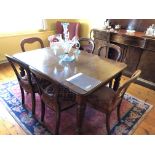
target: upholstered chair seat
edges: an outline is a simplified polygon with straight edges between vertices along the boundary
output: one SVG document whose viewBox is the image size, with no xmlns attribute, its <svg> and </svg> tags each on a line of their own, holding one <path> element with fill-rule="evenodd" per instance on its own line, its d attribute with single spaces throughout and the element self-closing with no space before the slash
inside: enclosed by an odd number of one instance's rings
<svg viewBox="0 0 155 155">
<path fill-rule="evenodd" d="M 98 90 L 93 93 L 93 94 L 88 97 L 88 102 L 92 104 L 91 105 L 93 108 L 102 112 L 109 111 L 111 111 L 116 108 L 117 104 L 117 102 L 113 103 L 113 99 L 116 94 L 116 92 L 112 89 L 108 87 L 104 87 L 106 86 L 102 87 Z M 118 99 L 118 102 L 120 102 L 120 99 Z"/>
<path fill-rule="evenodd" d="M 27 93 L 32 93 L 32 88 L 30 84 L 29 83 L 28 77 L 26 74 L 25 76 L 21 77 L 20 84 L 24 89 Z M 31 80 L 33 87 L 33 91 L 36 93 L 40 92 L 38 90 L 38 89 L 35 79 L 34 80 L 33 76 L 31 76 Z"/>
<path fill-rule="evenodd" d="M 88 53 L 92 53 L 93 49 L 92 51 L 92 46 L 90 45 L 82 45 L 81 50 L 87 51 Z"/>
<path fill-rule="evenodd" d="M 95 45 L 93 40 L 89 38 L 79 38 L 80 48 L 80 49 L 88 52 L 89 53 L 93 53 L 94 51 Z"/>
<path fill-rule="evenodd" d="M 59 94 L 58 101 L 60 105 L 60 110 L 62 111 L 67 108 L 73 106 L 74 103 L 75 105 L 75 94 L 72 93 L 67 89 L 60 88 Z M 53 85 L 50 85 L 48 86 L 43 90 L 45 91 L 42 91 L 41 98 L 43 101 L 55 111 L 57 110 L 54 108 L 56 108 L 55 103 L 56 105 L 54 97 L 55 93 L 54 92 Z"/>
</svg>

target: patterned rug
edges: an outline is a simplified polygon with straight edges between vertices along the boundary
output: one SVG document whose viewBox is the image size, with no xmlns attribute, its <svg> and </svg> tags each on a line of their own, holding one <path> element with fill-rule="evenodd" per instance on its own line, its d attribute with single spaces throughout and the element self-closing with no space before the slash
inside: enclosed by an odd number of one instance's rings
<svg viewBox="0 0 155 155">
<path fill-rule="evenodd" d="M 55 124 L 55 114 L 51 109 L 46 108 L 45 121 L 44 125 L 40 123 L 40 99 L 37 95 L 36 108 L 36 114 L 34 119 L 31 114 L 31 99 L 30 94 L 25 94 L 26 98 L 25 102 L 26 104 L 26 108 L 23 108 L 21 104 L 21 95 L 18 83 L 16 80 L 5 83 L 0 84 L 0 104 L 3 104 L 18 123 L 24 130 L 27 134 L 38 135 L 43 135 L 52 134 L 54 130 Z M 150 104 L 140 100 L 129 94 L 125 94 L 123 102 L 121 109 L 121 116 L 122 120 L 121 123 L 117 123 L 117 118 L 116 111 L 112 112 L 110 121 L 111 123 L 111 133 L 114 135 L 123 135 L 132 134 L 136 128 L 139 123 L 143 120 L 147 113 L 151 110 L 152 106 Z M 88 107 L 87 106 L 82 130 L 84 135 L 103 135 L 107 134 L 105 124 L 105 114 L 102 113 Z M 75 129 L 76 131 L 76 106 L 62 113 L 61 117 L 60 134 L 65 135 L 72 135 L 76 134 Z"/>
</svg>

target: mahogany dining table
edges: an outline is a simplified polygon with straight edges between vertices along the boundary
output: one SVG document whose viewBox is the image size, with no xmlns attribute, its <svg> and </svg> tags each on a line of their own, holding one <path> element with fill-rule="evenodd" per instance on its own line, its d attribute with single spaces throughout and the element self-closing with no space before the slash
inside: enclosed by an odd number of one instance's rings
<svg viewBox="0 0 155 155">
<path fill-rule="evenodd" d="M 127 66 L 125 63 L 119 62 L 114 61 L 106 58 L 102 58 L 97 55 L 89 53 L 72 48 L 70 54 L 73 54 L 75 56 L 75 60 L 71 62 L 66 62 L 61 60 L 60 56 L 64 53 L 62 48 L 57 48 L 45 47 L 47 48 L 36 49 L 31 51 L 23 52 L 18 53 L 13 55 L 15 58 L 27 64 L 39 72 L 47 76 L 64 87 L 68 88 L 71 91 L 76 94 L 77 112 L 76 116 L 77 121 L 77 125 L 76 130 L 78 134 L 81 134 L 81 129 L 84 115 L 86 106 L 85 99 L 85 97 L 101 87 L 106 85 L 107 83 L 113 79 L 115 79 L 113 88 L 115 91 L 118 89 L 122 73 Z M 92 89 L 88 91 L 83 90 L 79 87 L 72 84 L 65 79 L 67 79 L 79 73 L 82 73 L 101 81 L 103 81 L 101 83 Z"/>
</svg>

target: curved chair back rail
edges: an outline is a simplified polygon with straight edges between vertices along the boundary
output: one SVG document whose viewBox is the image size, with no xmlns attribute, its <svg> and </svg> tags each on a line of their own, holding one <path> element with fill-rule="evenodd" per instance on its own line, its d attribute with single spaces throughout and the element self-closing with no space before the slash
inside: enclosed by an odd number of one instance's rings
<svg viewBox="0 0 155 155">
<path fill-rule="evenodd" d="M 99 56 L 101 56 L 101 52 L 104 56 L 105 57 L 116 61 L 120 61 L 121 57 L 121 48 L 117 45 L 110 43 L 108 43 L 104 45 L 99 48 L 97 53 L 98 53 Z M 112 79 L 109 83 L 109 86 L 111 89 L 112 85 L 112 81 L 113 81 Z M 106 50 L 103 49 L 106 48 Z"/>
<path fill-rule="evenodd" d="M 95 48 L 95 45 L 93 40 L 89 38 L 79 38 L 80 48 L 82 50 L 84 50 L 90 53 L 93 53 Z"/>
<path fill-rule="evenodd" d="M 43 41 L 39 38 L 37 37 L 33 37 L 31 38 L 26 38 L 21 41 L 20 45 L 23 52 L 25 52 L 26 51 L 25 46 L 25 44 L 31 44 L 35 42 L 39 42 L 41 47 L 41 48 L 45 48 L 44 47 Z"/>
<path fill-rule="evenodd" d="M 52 80 L 47 76 L 38 72 L 37 70 L 31 67 L 30 69 L 32 74 L 34 77 L 37 83 L 38 91 L 39 89 L 39 94 L 42 95 L 47 86 L 48 87 L 50 85 L 52 85 L 54 89 L 53 90 L 55 95 L 52 97 L 56 98 L 57 98 L 57 97 L 59 90 L 58 91 L 59 87 L 59 84 Z M 41 84 L 40 82 L 40 78 L 43 82 Z"/>
<path fill-rule="evenodd" d="M 141 70 L 136 70 L 132 75 L 130 79 L 121 86 L 119 88 L 116 93 L 116 95 L 114 99 L 114 101 L 116 101 L 118 97 L 124 98 L 123 97 L 128 88 L 131 84 L 132 83 L 134 83 L 140 75 L 141 74 Z"/>
<path fill-rule="evenodd" d="M 120 60 L 121 54 L 121 48 L 117 45 L 110 43 L 109 43 L 105 45 L 100 47 L 98 50 L 98 55 L 101 56 L 102 49 L 106 47 L 106 52 L 105 57 L 108 58 L 118 61 Z M 114 57 L 109 57 L 110 53 L 110 49 L 113 49 L 113 52 L 115 52 L 114 55 Z"/>
<path fill-rule="evenodd" d="M 13 57 L 8 55 L 6 55 L 6 57 L 14 71 L 18 80 L 20 86 L 22 99 L 22 103 L 23 107 L 25 103 L 25 98 L 24 91 L 25 89 L 25 92 L 30 93 L 31 93 L 32 103 L 32 114 L 35 114 L 35 93 L 38 93 L 38 90 L 36 86 L 36 82 L 34 80 L 28 65 Z"/>
<path fill-rule="evenodd" d="M 6 55 L 7 60 L 8 60 L 11 65 L 11 66 L 13 69 L 19 82 L 20 83 L 22 79 L 22 77 L 20 73 L 21 72 L 20 68 L 21 69 L 25 72 L 26 72 L 27 77 L 30 84 L 32 87 L 31 74 L 29 68 L 29 66 L 28 65 L 13 57 L 8 55 Z M 19 66 L 19 70 L 18 68 Z"/>
</svg>

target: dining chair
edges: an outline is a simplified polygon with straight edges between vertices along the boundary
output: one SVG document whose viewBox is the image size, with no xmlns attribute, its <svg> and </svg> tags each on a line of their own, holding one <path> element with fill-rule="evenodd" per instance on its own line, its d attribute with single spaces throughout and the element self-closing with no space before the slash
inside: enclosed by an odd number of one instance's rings
<svg viewBox="0 0 155 155">
<path fill-rule="evenodd" d="M 89 53 L 94 53 L 95 47 L 95 45 L 93 35 L 93 29 L 91 29 L 90 32 L 89 36 L 90 35 L 88 38 L 84 37 L 79 38 L 80 48 L 82 50 L 84 50 L 88 52 Z"/>
<path fill-rule="evenodd" d="M 36 105 L 35 97 L 35 93 L 38 93 L 38 91 L 37 87 L 36 82 L 33 77 L 31 73 L 28 65 L 11 56 L 7 55 L 6 56 L 6 57 L 15 73 L 20 86 L 22 101 L 22 105 L 24 108 L 25 104 L 25 95 L 24 91 L 28 93 L 31 93 L 32 105 L 32 113 L 34 116 L 35 112 L 35 103 Z M 24 72 L 24 76 L 21 76 L 20 72 L 20 68 L 22 68 Z"/>
<path fill-rule="evenodd" d="M 88 105 L 97 110 L 101 112 L 106 114 L 106 129 L 108 134 L 112 133 L 111 132 L 110 127 L 110 118 L 111 112 L 117 108 L 117 113 L 118 121 L 121 122 L 120 114 L 120 110 L 123 98 L 124 95 L 128 88 L 131 84 L 131 83 L 135 82 L 138 77 L 140 76 L 141 72 L 141 70 L 137 70 L 137 72 L 136 70 L 128 81 L 127 81 L 121 86 L 119 88 L 116 92 L 111 88 L 107 87 L 106 86 L 102 87 L 93 93 L 93 94 L 86 97 L 86 101 Z"/>
<path fill-rule="evenodd" d="M 95 29 L 91 29 L 90 34 L 90 38 L 93 39 L 95 46 L 94 53 L 97 54 L 98 54 L 98 50 L 100 47 L 110 43 L 111 34 L 110 31 L 104 31 L 100 32 L 99 30 Z"/>
<path fill-rule="evenodd" d="M 108 43 L 104 45 L 100 47 L 99 47 L 98 51 L 98 55 L 101 56 L 102 55 L 107 58 L 114 60 L 119 61 L 121 56 L 121 49 L 118 45 L 110 43 Z M 106 48 L 106 50 L 102 50 L 105 48 Z"/>
<path fill-rule="evenodd" d="M 80 50 L 83 50 L 88 52 L 89 53 L 93 53 L 94 51 L 95 45 L 92 39 L 88 38 L 79 38 L 80 48 Z"/>
<path fill-rule="evenodd" d="M 33 44 L 31 43 L 39 42 L 40 43 L 40 47 L 43 48 L 44 48 L 44 46 L 43 42 L 40 38 L 36 37 L 32 37 L 30 38 L 26 38 L 21 41 L 20 45 L 23 52 L 25 52 L 26 51 L 25 46 L 25 44 Z M 21 76 L 25 76 L 24 73 L 24 72 L 21 66 L 20 68 L 20 74 Z"/>
<path fill-rule="evenodd" d="M 23 52 L 25 52 L 26 51 L 25 46 L 25 44 L 31 44 L 35 42 L 39 42 L 42 49 L 43 47 L 44 49 L 44 45 L 43 42 L 40 38 L 36 37 L 32 37 L 30 38 L 26 38 L 21 41 L 20 45 Z"/>
<path fill-rule="evenodd" d="M 76 96 L 66 88 L 63 87 L 59 85 L 59 84 L 52 80 L 47 76 L 40 73 L 36 70 L 32 68 L 31 69 L 32 73 L 35 78 L 37 82 L 37 85 L 38 87 L 41 100 L 41 122 L 44 122 L 45 112 L 45 105 L 55 112 L 56 116 L 56 122 L 54 134 L 59 134 L 60 121 L 61 117 L 61 112 L 62 112 L 71 108 L 75 105 L 75 98 Z M 39 79 L 46 81 L 46 85 L 44 84 L 43 86 L 39 81 Z"/>
<path fill-rule="evenodd" d="M 108 43 L 102 46 L 98 49 L 98 55 L 102 57 L 108 58 L 116 61 L 120 61 L 121 53 L 121 48 L 117 45 L 110 43 Z M 109 83 L 109 86 L 111 89 L 113 81 L 112 79 Z"/>
</svg>

